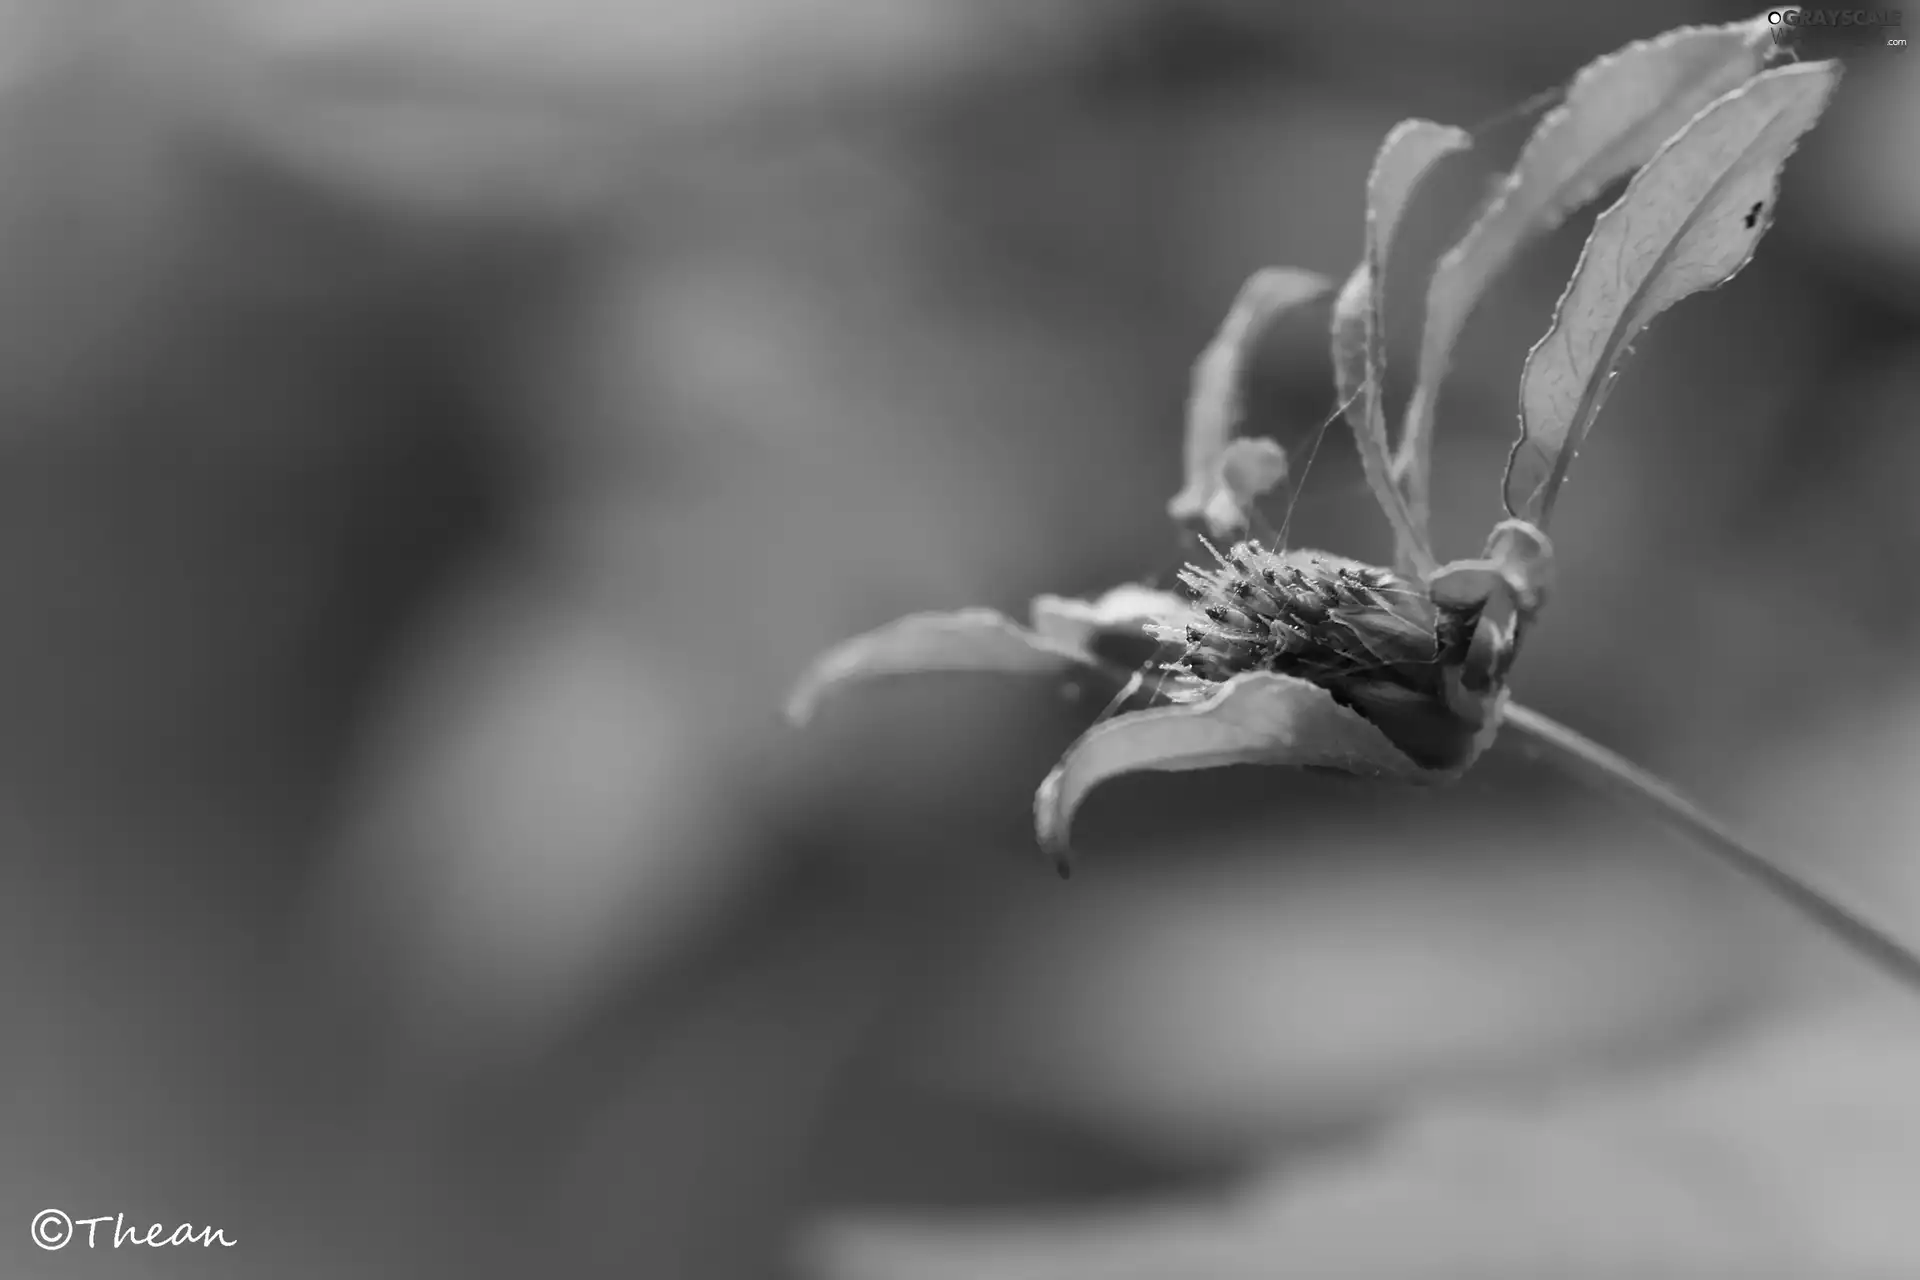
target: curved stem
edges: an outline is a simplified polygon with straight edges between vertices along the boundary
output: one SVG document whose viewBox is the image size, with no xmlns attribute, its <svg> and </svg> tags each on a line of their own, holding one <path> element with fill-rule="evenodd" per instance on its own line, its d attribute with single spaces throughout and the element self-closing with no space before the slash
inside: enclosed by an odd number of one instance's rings
<svg viewBox="0 0 1920 1280">
<path fill-rule="evenodd" d="M 1654 775 L 1572 729 L 1534 710 L 1508 703 L 1502 722 L 1546 750 L 1546 755 L 1566 772 L 1606 793 L 1649 810 L 1658 819 L 1798 911 L 1901 984 L 1920 992 L 1920 957 L 1906 945 L 1807 884 L 1799 875 L 1762 855 L 1692 801 Z"/>
</svg>

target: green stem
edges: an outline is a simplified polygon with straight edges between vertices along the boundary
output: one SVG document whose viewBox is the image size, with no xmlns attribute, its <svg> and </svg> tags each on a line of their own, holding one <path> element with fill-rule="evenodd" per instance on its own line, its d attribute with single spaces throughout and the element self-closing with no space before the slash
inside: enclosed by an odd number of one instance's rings
<svg viewBox="0 0 1920 1280">
<path fill-rule="evenodd" d="M 1502 722 L 1544 749 L 1551 761 L 1573 776 L 1614 797 L 1646 808 L 1657 818 L 1798 911 L 1900 983 L 1920 992 L 1920 958 L 1912 949 L 1806 883 L 1799 875 L 1762 855 L 1692 801 L 1654 775 L 1572 729 L 1534 710 L 1508 703 Z"/>
</svg>

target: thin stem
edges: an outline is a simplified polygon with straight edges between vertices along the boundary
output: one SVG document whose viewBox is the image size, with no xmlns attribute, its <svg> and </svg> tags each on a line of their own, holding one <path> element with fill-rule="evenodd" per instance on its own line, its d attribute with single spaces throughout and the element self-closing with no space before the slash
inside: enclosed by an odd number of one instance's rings
<svg viewBox="0 0 1920 1280">
<path fill-rule="evenodd" d="M 1692 801 L 1654 775 L 1564 725 L 1536 711 L 1508 703 L 1502 722 L 1546 750 L 1547 757 L 1569 774 L 1617 798 L 1645 807 L 1657 818 L 1813 921 L 1901 984 L 1920 992 L 1920 957 L 1906 945 L 1806 883 L 1797 873 L 1784 867 L 1754 849 Z"/>
</svg>

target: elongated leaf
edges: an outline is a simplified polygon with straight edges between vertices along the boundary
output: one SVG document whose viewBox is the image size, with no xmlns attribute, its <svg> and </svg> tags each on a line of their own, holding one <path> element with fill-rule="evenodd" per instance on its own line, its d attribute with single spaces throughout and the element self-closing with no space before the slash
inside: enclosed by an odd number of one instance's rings
<svg viewBox="0 0 1920 1280">
<path fill-rule="evenodd" d="M 1149 709 L 1101 723 L 1085 733 L 1069 748 L 1034 797 L 1036 830 L 1041 846 L 1064 875 L 1068 865 L 1070 824 L 1076 811 L 1095 785 L 1124 774 L 1147 771 L 1189 771 L 1247 763 L 1335 769 L 1360 776 L 1413 780 L 1432 779 L 1433 773 L 1414 764 L 1365 718 L 1339 705 L 1325 689 L 1296 677 L 1253 671 L 1230 679 L 1202 701 Z"/>
<path fill-rule="evenodd" d="M 1495 197 L 1458 244 L 1439 260 L 1429 285 L 1416 384 L 1406 414 L 1394 466 L 1416 530 L 1428 528 L 1432 428 L 1438 398 L 1459 333 L 1488 285 L 1527 243 L 1553 229 L 1612 182 L 1642 166 L 1703 107 L 1749 80 L 1782 53 L 1764 13 L 1744 22 L 1710 27 L 1686 27 L 1628 45 L 1589 64 L 1571 80 L 1563 103 L 1540 121 Z"/>
<path fill-rule="evenodd" d="M 1567 470 L 1600 409 L 1619 360 L 1632 339 L 1656 316 L 1687 296 L 1723 284 L 1747 264 L 1770 223 L 1780 170 L 1804 133 L 1818 120 L 1840 75 L 1838 63 L 1820 61 L 1767 71 L 1711 105 L 1662 148 L 1595 224 L 1547 334 L 1531 350 L 1521 379 L 1522 434 L 1510 458 L 1505 491 L 1509 513 L 1544 528 Z"/>
<path fill-rule="evenodd" d="M 1241 288 L 1217 334 L 1196 363 L 1192 377 L 1185 431 L 1185 484 L 1169 503 L 1169 515 L 1184 524 L 1203 519 L 1216 538 L 1228 538 L 1245 528 L 1247 504 L 1285 476 L 1284 467 L 1258 466 L 1262 456 L 1271 465 L 1271 454 L 1254 454 L 1255 469 L 1240 471 L 1240 492 L 1228 470 L 1230 449 L 1245 413 L 1244 377 L 1247 358 L 1262 331 L 1280 315 L 1317 300 L 1332 289 L 1332 281 L 1317 273 L 1294 268 L 1266 268 L 1255 273 Z M 1261 441 L 1277 454 L 1279 446 Z"/>
<path fill-rule="evenodd" d="M 945 613 L 913 614 L 836 646 L 820 656 L 794 686 L 784 710 L 788 720 L 797 726 L 806 724 L 826 699 L 853 685 L 885 677 L 920 673 L 999 672 L 1014 674 L 1065 674 L 1094 665 L 1087 654 L 1074 646 L 1030 631 L 993 609 L 977 608 Z"/>
<path fill-rule="evenodd" d="M 1392 129 L 1382 145 L 1368 180 L 1365 246 L 1362 261 L 1350 275 L 1335 304 L 1331 345 L 1338 390 L 1354 433 L 1366 477 L 1396 534 L 1396 561 L 1403 572 L 1424 576 L 1436 567 L 1425 530 L 1414 525 L 1400 491 L 1392 480 L 1384 401 L 1385 340 L 1384 283 L 1390 247 L 1401 218 L 1420 181 L 1436 161 L 1471 144 L 1465 131 L 1424 120 L 1407 120 Z"/>
</svg>

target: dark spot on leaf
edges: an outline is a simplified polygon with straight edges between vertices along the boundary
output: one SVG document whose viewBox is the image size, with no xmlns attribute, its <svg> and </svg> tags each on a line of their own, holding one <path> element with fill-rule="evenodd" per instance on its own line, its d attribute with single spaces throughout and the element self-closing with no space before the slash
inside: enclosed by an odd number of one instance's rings
<svg viewBox="0 0 1920 1280">
<path fill-rule="evenodd" d="M 1754 228 L 1764 207 L 1764 202 L 1755 202 L 1744 217 L 1744 226 L 1749 229 Z"/>
</svg>

